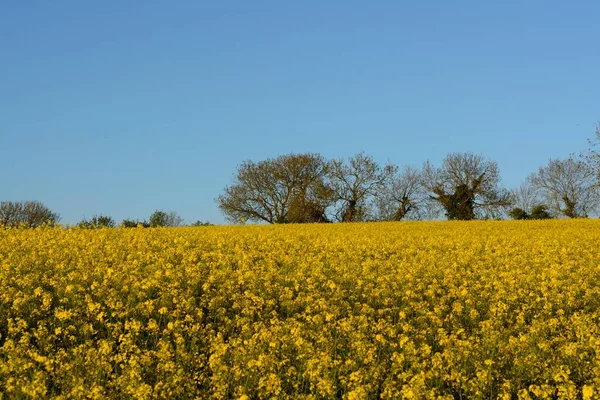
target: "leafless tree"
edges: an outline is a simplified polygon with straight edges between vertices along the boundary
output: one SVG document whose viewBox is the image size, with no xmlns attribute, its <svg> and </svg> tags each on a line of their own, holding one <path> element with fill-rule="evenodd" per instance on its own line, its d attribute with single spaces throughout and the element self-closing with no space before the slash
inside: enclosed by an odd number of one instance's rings
<svg viewBox="0 0 600 400">
<path fill-rule="evenodd" d="M 326 182 L 326 177 L 329 166 L 328 162 L 319 154 L 308 153 L 284 155 L 256 163 L 251 161 L 244 161 L 239 168 L 232 184 L 224 189 L 224 193 L 217 198 L 218 206 L 229 221 L 236 222 L 248 220 L 272 223 L 309 222 L 327 222 L 326 210 L 333 202 L 333 192 Z"/>
<path fill-rule="evenodd" d="M 534 207 L 542 204 L 544 200 L 541 196 L 539 188 L 534 184 L 532 180 L 532 176 L 530 176 L 517 188 L 511 190 L 511 202 L 513 207 L 519 208 L 523 210 L 530 211 Z"/>
<path fill-rule="evenodd" d="M 38 201 L 21 201 L 17 202 L 11 201 L 5 201 L 0 203 L 0 223 L 6 227 L 24 226 L 31 227 L 37 227 L 47 223 L 55 223 L 60 220 L 60 216 L 52 211 L 42 203 Z"/>
<path fill-rule="evenodd" d="M 572 156 L 566 159 L 550 159 L 547 166 L 541 167 L 537 173 L 532 176 L 532 182 L 541 192 L 544 199 L 554 212 L 569 218 L 576 218 L 587 217 L 599 209 L 600 195 L 596 172 L 583 160 Z"/>
<path fill-rule="evenodd" d="M 441 167 L 434 167 L 428 162 L 424 166 L 425 186 L 430 194 L 430 198 L 438 203 L 443 208 L 448 219 L 469 220 L 484 217 L 499 217 L 510 204 L 510 194 L 500 186 L 500 177 L 498 165 L 493 161 L 487 161 L 481 156 L 470 153 L 450 153 L 444 159 Z"/>
<path fill-rule="evenodd" d="M 335 160 L 331 162 L 330 177 L 331 182 L 338 204 L 338 208 L 336 214 L 336 218 L 342 222 L 355 222 L 368 220 L 371 212 L 371 208 L 373 200 L 381 191 L 385 185 L 391 178 L 393 174 L 393 167 L 389 165 L 382 167 L 371 157 L 361 152 L 352 157 L 346 161 L 342 160 Z"/>
<path fill-rule="evenodd" d="M 165 222 L 165 226 L 170 227 L 178 227 L 183 225 L 184 221 L 182 217 L 178 215 L 175 211 L 167 211 L 166 214 Z"/>
<path fill-rule="evenodd" d="M 405 219 L 421 219 L 427 214 L 427 192 L 424 186 L 422 171 L 408 166 L 401 169 L 395 167 L 391 177 L 387 183 L 381 190 L 376 200 L 378 211 L 379 219 L 389 221 L 399 221 Z"/>
<path fill-rule="evenodd" d="M 0 203 L 0 224 L 5 227 L 18 225 L 18 224 L 23 222 L 23 202 L 4 201 Z"/>
</svg>

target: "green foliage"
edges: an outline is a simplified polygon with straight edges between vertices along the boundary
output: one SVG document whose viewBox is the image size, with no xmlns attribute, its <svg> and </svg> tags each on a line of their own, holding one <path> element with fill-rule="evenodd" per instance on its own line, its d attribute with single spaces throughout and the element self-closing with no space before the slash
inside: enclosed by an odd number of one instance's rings
<svg viewBox="0 0 600 400">
<path fill-rule="evenodd" d="M 470 153 L 449 153 L 438 168 L 432 166 L 428 161 L 425 165 L 425 186 L 430 193 L 430 198 L 438 203 L 445 211 L 446 217 L 450 220 L 470 220 L 478 218 L 495 218 L 505 210 L 510 204 L 510 195 L 500 184 L 500 177 L 497 163 L 493 161 L 487 161 L 481 156 Z"/>
<path fill-rule="evenodd" d="M 199 220 L 189 225 L 194 227 L 207 226 L 214 226 L 214 224 L 211 224 L 209 221 L 203 222 Z"/>
<path fill-rule="evenodd" d="M 531 213 L 528 213 L 524 210 L 520 208 L 514 208 L 509 212 L 509 216 L 513 219 L 518 220 L 537 220 L 550 219 L 554 217 L 548 212 L 548 206 L 541 204 L 542 205 L 537 205 L 532 208 Z"/>
<path fill-rule="evenodd" d="M 135 228 L 139 226 L 146 228 L 150 227 L 150 224 L 146 221 L 132 220 L 128 219 L 124 219 L 121 224 L 121 227 L 126 228 Z"/>
<path fill-rule="evenodd" d="M 150 217 L 149 223 L 151 227 L 168 227 L 181 226 L 184 220 L 174 212 L 166 212 L 162 210 L 156 210 Z"/>
<path fill-rule="evenodd" d="M 545 205 L 537 205 L 532 208 L 532 209 L 530 217 L 531 219 L 535 219 L 539 220 L 544 219 L 549 219 L 553 218 L 551 214 L 548 211 L 549 207 Z"/>
<path fill-rule="evenodd" d="M 530 219 L 530 215 L 524 210 L 521 208 L 517 207 L 512 209 L 509 213 L 509 215 L 512 219 L 517 220 L 525 220 Z"/>
<path fill-rule="evenodd" d="M 149 224 L 150 222 L 150 227 L 162 227 L 167 226 L 167 213 L 161 210 L 156 210 L 150 217 Z"/>
<path fill-rule="evenodd" d="M 457 186 L 454 192 L 449 194 L 444 193 L 441 189 L 435 189 L 434 192 L 438 197 L 436 199 L 446 211 L 447 220 L 471 220 L 475 219 L 474 205 L 475 199 L 475 195 L 474 190 L 470 189 L 467 185 L 462 184 Z"/>
<path fill-rule="evenodd" d="M 100 215 L 96 216 L 93 216 L 91 220 L 84 219 L 76 225 L 80 228 L 88 229 L 107 228 L 112 228 L 116 226 L 114 219 L 110 216 L 106 215 Z"/>
</svg>

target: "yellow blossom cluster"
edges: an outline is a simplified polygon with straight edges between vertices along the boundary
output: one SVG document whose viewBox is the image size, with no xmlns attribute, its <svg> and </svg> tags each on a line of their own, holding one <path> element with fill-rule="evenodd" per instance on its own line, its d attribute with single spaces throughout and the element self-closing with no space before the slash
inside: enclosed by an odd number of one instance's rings
<svg viewBox="0 0 600 400">
<path fill-rule="evenodd" d="M 90 230 L 49 228 L 28 230 L 0 229 L 0 398 L 262 399 L 287 398 L 310 399 L 427 399 L 490 399 L 600 399 L 600 220 L 576 221 L 508 221 L 440 222 Z"/>
</svg>

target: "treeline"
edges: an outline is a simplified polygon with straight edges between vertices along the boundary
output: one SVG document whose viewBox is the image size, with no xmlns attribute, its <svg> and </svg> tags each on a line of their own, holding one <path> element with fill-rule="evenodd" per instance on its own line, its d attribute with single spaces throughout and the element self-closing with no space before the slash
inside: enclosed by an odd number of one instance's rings
<svg viewBox="0 0 600 400">
<path fill-rule="evenodd" d="M 245 161 L 239 166 L 232 182 L 217 199 L 219 207 L 229 222 L 307 223 L 416 220 L 446 218 L 450 220 L 498 219 L 509 217 L 515 219 L 584 218 L 596 215 L 600 208 L 600 156 L 597 149 L 600 138 L 600 127 L 596 132 L 596 140 L 591 140 L 588 153 L 552 160 L 527 177 L 520 187 L 510 190 L 502 187 L 499 168 L 496 162 L 472 153 L 449 153 L 439 166 L 428 161 L 420 168 L 377 163 L 370 155 L 359 153 L 347 159 L 329 160 L 317 153 L 289 154 L 257 162 Z"/>
<path fill-rule="evenodd" d="M 38 201 L 2 201 L 0 204 L 0 226 L 9 227 L 37 227 L 46 224 L 56 224 L 60 219 L 60 215 L 52 211 L 42 203 Z"/>
<path fill-rule="evenodd" d="M 4 201 L 0 203 L 0 227 L 13 228 L 34 228 L 46 225 L 49 226 L 57 225 L 60 220 L 60 215 L 52 211 L 42 203 L 38 201 Z M 197 221 L 188 225 L 185 224 L 183 219 L 173 211 L 155 210 L 147 220 L 124 219 L 119 225 L 110 215 L 95 215 L 90 219 L 84 218 L 73 227 L 84 229 L 111 228 L 117 227 L 130 228 L 142 227 L 144 228 L 153 227 L 201 226 L 208 226 L 213 225 L 208 222 Z"/>
<path fill-rule="evenodd" d="M 227 221 L 234 223 L 259 222 L 274 224 L 419 220 L 447 218 L 448 220 L 582 218 L 597 216 L 600 209 L 600 123 L 594 138 L 590 140 L 587 152 L 562 159 L 552 159 L 528 176 L 518 188 L 508 189 L 503 187 L 497 162 L 472 153 L 449 153 L 438 166 L 427 161 L 421 167 L 399 166 L 389 163 L 383 165 L 361 152 L 349 158 L 329 160 L 317 153 L 290 154 L 257 162 L 245 161 L 239 166 L 232 182 L 216 200 Z M 0 205 L 0 227 L 37 227 L 43 225 L 56 225 L 61 217 L 39 201 L 2 201 Z M 185 225 L 183 219 L 174 212 L 157 210 L 146 220 L 125 219 L 119 225 L 110 215 L 98 215 L 81 221 L 74 226 L 85 229 L 121 227 L 172 227 Z M 208 226 L 209 222 L 197 221 L 186 226 Z"/>
</svg>

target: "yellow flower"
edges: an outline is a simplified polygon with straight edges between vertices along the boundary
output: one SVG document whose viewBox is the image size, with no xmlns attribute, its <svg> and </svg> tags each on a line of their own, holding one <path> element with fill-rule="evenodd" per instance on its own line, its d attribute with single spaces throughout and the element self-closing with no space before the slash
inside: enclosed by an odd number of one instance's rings
<svg viewBox="0 0 600 400">
<path fill-rule="evenodd" d="M 587 400 L 592 399 L 593 396 L 595 392 L 593 387 L 586 385 L 584 385 L 582 389 L 582 396 L 584 400 Z"/>
<path fill-rule="evenodd" d="M 600 252 L 600 221 L 591 219 L 575 221 L 513 221 L 432 222 L 222 227 L 163 229 L 0 229 L 0 385 L 6 398 L 291 398 L 452 398 L 458 393 L 464 398 L 597 398 L 595 376 L 599 374 L 600 310 L 593 305 L 600 294 L 598 280 Z"/>
</svg>

